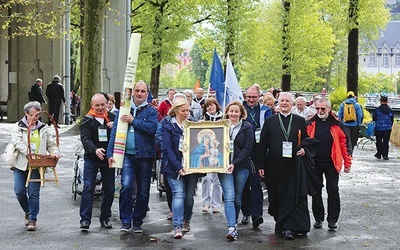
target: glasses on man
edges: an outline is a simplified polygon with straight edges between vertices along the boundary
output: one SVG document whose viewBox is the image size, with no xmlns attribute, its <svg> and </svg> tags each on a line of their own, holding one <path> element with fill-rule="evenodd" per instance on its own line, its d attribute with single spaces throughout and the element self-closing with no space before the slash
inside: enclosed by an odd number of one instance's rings
<svg viewBox="0 0 400 250">
<path fill-rule="evenodd" d="M 325 111 L 326 109 L 327 108 L 320 107 L 316 107 L 316 111 L 317 110 Z"/>
<path fill-rule="evenodd" d="M 246 98 L 251 99 L 257 99 L 259 97 L 257 96 L 246 96 Z"/>
</svg>

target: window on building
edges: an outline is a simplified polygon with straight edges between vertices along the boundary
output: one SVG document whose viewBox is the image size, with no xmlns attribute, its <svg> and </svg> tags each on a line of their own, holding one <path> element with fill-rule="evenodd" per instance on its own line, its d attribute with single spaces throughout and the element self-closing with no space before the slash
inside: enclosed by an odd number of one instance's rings
<svg viewBox="0 0 400 250">
<path fill-rule="evenodd" d="M 395 66 L 398 67 L 400 66 L 400 53 L 395 53 L 394 57 L 395 55 Z"/>
<path fill-rule="evenodd" d="M 382 66 L 389 66 L 389 58 L 388 53 L 382 53 Z"/>
<path fill-rule="evenodd" d="M 370 53 L 369 62 L 369 67 L 376 67 L 376 54 L 374 53 Z"/>
</svg>

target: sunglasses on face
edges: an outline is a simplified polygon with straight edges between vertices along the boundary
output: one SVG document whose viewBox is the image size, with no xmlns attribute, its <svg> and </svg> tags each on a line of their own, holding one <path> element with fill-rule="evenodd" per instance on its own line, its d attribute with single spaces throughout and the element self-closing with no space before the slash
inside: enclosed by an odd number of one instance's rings
<svg viewBox="0 0 400 250">
<path fill-rule="evenodd" d="M 326 109 L 327 108 L 317 107 L 316 106 L 316 110 L 318 110 L 325 111 Z"/>
</svg>

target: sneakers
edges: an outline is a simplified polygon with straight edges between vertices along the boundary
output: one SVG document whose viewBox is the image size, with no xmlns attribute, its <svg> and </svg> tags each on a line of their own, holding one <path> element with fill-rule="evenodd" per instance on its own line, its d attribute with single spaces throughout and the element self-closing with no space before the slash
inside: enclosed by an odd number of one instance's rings
<svg viewBox="0 0 400 250">
<path fill-rule="evenodd" d="M 207 205 L 204 205 L 202 209 L 203 214 L 204 213 L 208 213 L 209 211 L 209 207 L 211 206 Z"/>
<path fill-rule="evenodd" d="M 143 233 L 143 229 L 142 229 L 141 225 L 135 224 L 134 223 L 133 229 L 134 233 Z"/>
<path fill-rule="evenodd" d="M 321 229 L 323 224 L 323 221 L 319 220 L 317 220 L 314 224 L 314 228 L 319 229 Z"/>
<path fill-rule="evenodd" d="M 169 212 L 167 216 L 167 220 L 172 220 L 173 214 L 172 212 Z"/>
<path fill-rule="evenodd" d="M 337 229 L 338 226 L 337 226 L 336 222 L 328 222 L 328 228 L 332 230 Z"/>
<path fill-rule="evenodd" d="M 241 223 L 244 224 L 248 224 L 250 221 L 250 216 L 246 215 L 245 214 L 242 218 Z"/>
<path fill-rule="evenodd" d="M 29 213 L 25 213 L 24 224 L 26 226 L 28 226 L 30 221 L 29 220 Z"/>
<path fill-rule="evenodd" d="M 30 219 L 27 227 L 27 231 L 36 231 L 36 222 L 31 220 Z"/>
<path fill-rule="evenodd" d="M 227 232 L 226 238 L 232 241 L 237 240 L 238 235 L 237 230 L 237 229 L 233 227 L 229 227 L 228 230 L 228 234 Z"/>
<path fill-rule="evenodd" d="M 183 223 L 182 232 L 189 232 L 190 230 L 190 221 L 184 220 Z"/>
<path fill-rule="evenodd" d="M 180 227 L 176 227 L 174 231 L 175 231 L 174 238 L 175 239 L 181 239 L 183 237 L 182 230 Z"/>
<path fill-rule="evenodd" d="M 124 223 L 120 229 L 121 232 L 129 232 L 131 229 L 131 224 L 129 223 Z"/>
</svg>

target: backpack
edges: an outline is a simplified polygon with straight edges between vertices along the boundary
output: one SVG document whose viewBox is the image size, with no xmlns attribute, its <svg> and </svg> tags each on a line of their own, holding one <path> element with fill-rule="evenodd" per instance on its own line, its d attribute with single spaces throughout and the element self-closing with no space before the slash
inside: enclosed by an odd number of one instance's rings
<svg viewBox="0 0 400 250">
<path fill-rule="evenodd" d="M 355 108 L 353 103 L 344 103 L 343 116 L 343 121 L 346 122 L 353 122 L 357 121 L 357 118 Z"/>
<path fill-rule="evenodd" d="M 29 91 L 28 93 L 28 97 L 29 101 L 35 101 L 34 96 L 32 91 Z"/>
<path fill-rule="evenodd" d="M 378 109 L 376 110 L 377 114 L 377 118 L 375 122 L 375 130 L 378 131 L 383 131 L 390 130 L 392 127 L 392 113 L 386 113 L 388 114 L 383 113 Z"/>
</svg>

